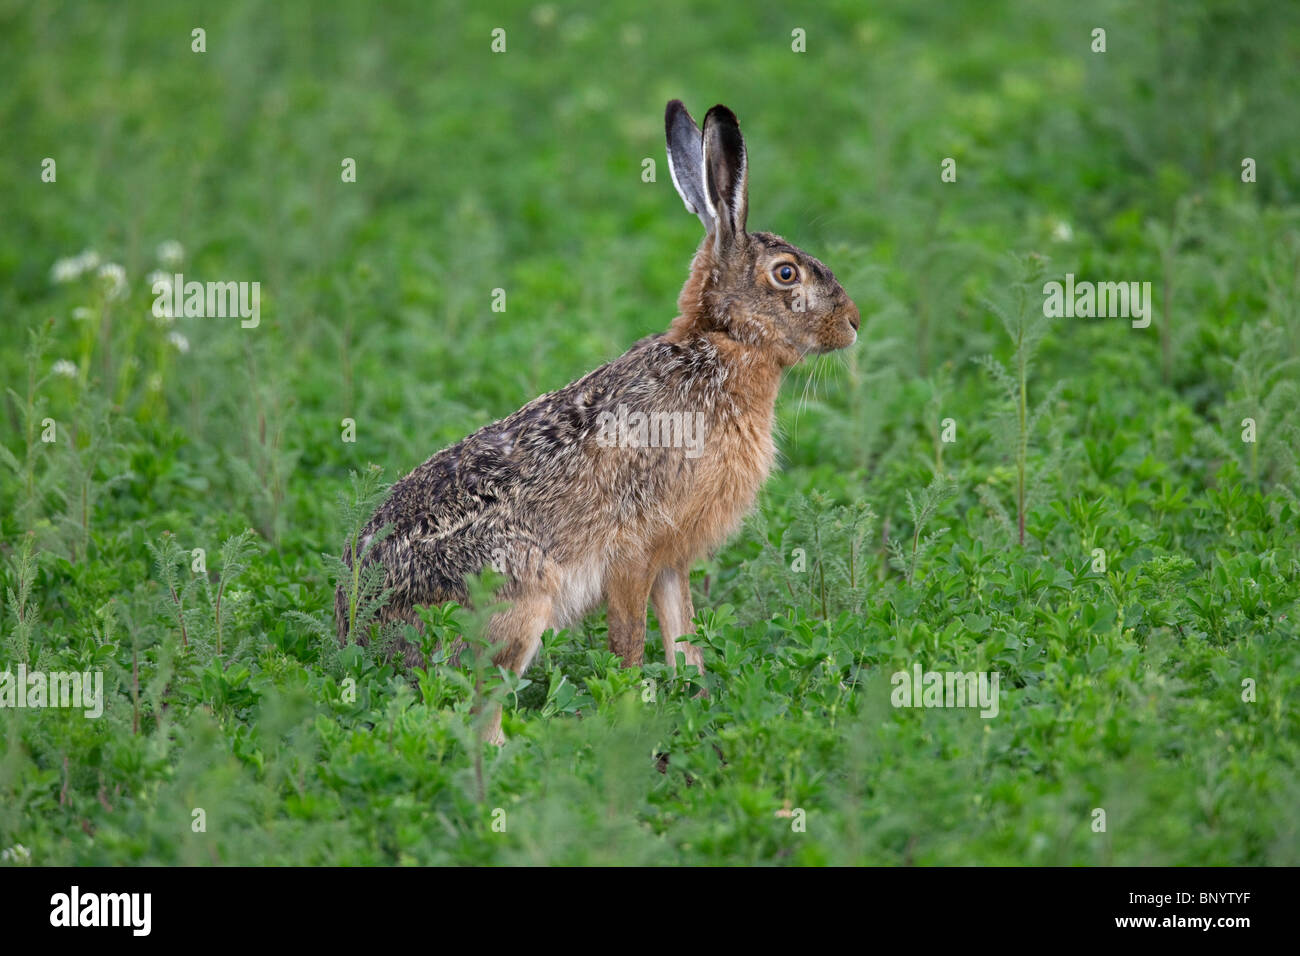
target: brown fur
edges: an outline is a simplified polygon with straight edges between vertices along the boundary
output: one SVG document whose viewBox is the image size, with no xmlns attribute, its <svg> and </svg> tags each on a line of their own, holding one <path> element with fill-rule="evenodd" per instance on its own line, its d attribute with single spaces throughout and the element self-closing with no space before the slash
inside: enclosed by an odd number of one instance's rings
<svg viewBox="0 0 1300 956">
<path fill-rule="evenodd" d="M 715 213 L 700 216 L 713 225 L 697 251 L 679 300 L 680 314 L 665 332 L 639 341 L 626 354 L 436 454 L 398 482 L 361 534 L 363 563 L 382 562 L 391 596 L 379 620 L 416 622 L 415 606 L 465 598 L 464 578 L 493 564 L 506 575 L 502 598 L 513 603 L 488 624 L 498 663 L 520 673 L 530 665 L 545 629 L 569 626 L 602 600 L 608 606 L 608 646 L 630 666 L 643 662 L 647 600 L 654 602 L 670 667 L 678 654 L 703 671 L 700 649 L 678 638 L 693 633 L 688 569 L 731 536 L 751 506 L 774 461 L 773 416 L 782 373 L 808 353 L 844 348 L 855 340 L 859 312 L 824 265 L 773 234 L 745 232 L 747 166 L 738 126 L 725 107 L 715 107 L 706 117 L 700 157 L 706 175 L 677 186 L 689 208 L 702 206 L 700 190 L 707 189 Z M 696 458 L 686 448 L 609 443 L 606 427 L 621 405 L 627 412 L 700 414 L 706 430 Z M 691 137 L 674 139 L 673 122 L 689 132 L 695 125 L 676 101 L 669 105 L 670 156 L 676 156 L 682 178 L 694 177 Z M 341 586 L 335 599 L 340 641 L 347 638 L 347 597 Z M 782 264 L 797 266 L 799 281 L 786 288 L 775 275 Z M 405 648 L 407 663 L 419 663 L 418 649 Z M 384 525 L 392 533 L 366 547 Z M 803 294 L 803 311 L 796 307 L 795 288 Z"/>
</svg>

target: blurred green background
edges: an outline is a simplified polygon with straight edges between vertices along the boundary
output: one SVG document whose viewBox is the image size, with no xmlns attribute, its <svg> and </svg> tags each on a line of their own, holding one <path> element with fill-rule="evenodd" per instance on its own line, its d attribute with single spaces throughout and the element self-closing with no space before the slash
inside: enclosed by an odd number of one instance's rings
<svg viewBox="0 0 1300 956">
<path fill-rule="evenodd" d="M 57 711 L 1 713 L 0 849 L 25 846 L 34 862 L 292 862 L 1291 863 L 1297 859 L 1297 410 L 1300 7 L 1261 3 L 1022 3 L 630 4 L 67 4 L 0 2 L 0 58 L 0 374 L 7 389 L 0 425 L 0 663 L 106 669 L 111 701 L 97 723 Z M 465 729 L 471 689 L 447 674 L 399 675 L 373 654 L 331 647 L 329 566 L 352 516 L 337 501 L 372 461 L 393 481 L 437 449 L 588 371 L 669 322 L 701 228 L 674 194 L 663 156 L 663 107 L 677 97 L 699 118 L 716 101 L 736 110 L 750 149 L 750 228 L 776 231 L 829 264 L 863 313 L 858 346 L 792 372 L 779 405 L 782 461 L 752 524 L 693 578 L 714 692 L 702 701 L 657 665 L 626 673 L 603 650 L 603 614 L 553 639 L 507 710 L 508 748 L 483 756 Z M 261 282 L 262 322 L 152 317 L 150 280 L 165 241 L 179 242 L 186 279 Z M 887 675 L 914 664 L 1003 673 L 1002 716 L 889 709 Z M 1100 281 L 1152 281 L 1159 305 L 1149 330 L 1115 319 L 1036 320 L 1041 281 L 1070 273 Z M 1023 433 L 997 368 L 1017 386 L 1022 357 L 1031 424 Z M 87 250 L 97 265 L 73 278 L 65 261 Z M 501 835 L 488 828 L 497 806 L 517 820 Z M 192 807 L 209 808 L 209 832 L 191 831 Z M 660 682 L 655 707 L 641 702 L 643 676 Z M 789 808 L 808 809 L 807 832 L 791 831 Z M 1094 808 L 1109 808 L 1111 829 L 1093 832 Z M 809 552 L 810 571 L 792 571 L 793 548 Z M 940 182 L 943 159 L 956 159 L 957 182 Z M 1239 440 L 1247 416 L 1262 437 Z"/>
</svg>

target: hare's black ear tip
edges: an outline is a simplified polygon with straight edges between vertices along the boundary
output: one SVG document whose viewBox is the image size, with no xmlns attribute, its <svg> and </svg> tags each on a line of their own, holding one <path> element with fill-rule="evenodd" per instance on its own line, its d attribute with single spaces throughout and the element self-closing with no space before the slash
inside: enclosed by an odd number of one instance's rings
<svg viewBox="0 0 1300 956">
<path fill-rule="evenodd" d="M 707 113 L 705 119 L 705 123 L 722 123 L 739 127 L 737 118 L 733 111 L 723 104 L 716 104 Z"/>
</svg>

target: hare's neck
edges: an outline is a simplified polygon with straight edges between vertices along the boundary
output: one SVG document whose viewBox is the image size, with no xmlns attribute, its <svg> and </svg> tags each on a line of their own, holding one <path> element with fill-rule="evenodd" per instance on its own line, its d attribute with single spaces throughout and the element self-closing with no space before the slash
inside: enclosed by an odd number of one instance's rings
<svg viewBox="0 0 1300 956">
<path fill-rule="evenodd" d="M 784 365 L 765 349 L 739 342 L 723 333 L 715 332 L 707 336 L 716 350 L 720 364 L 726 368 L 724 388 L 731 400 L 738 417 L 748 420 L 763 431 L 770 432 Z"/>
<path fill-rule="evenodd" d="M 752 506 L 776 459 L 773 432 L 774 407 L 782 368 L 759 350 L 735 341 L 721 332 L 693 336 L 685 345 L 699 358 L 694 383 L 699 402 L 709 410 L 704 453 L 682 472 L 688 482 L 683 493 L 664 503 L 664 512 L 672 517 L 664 526 L 674 529 L 672 544 L 680 561 L 687 564 L 720 546 L 734 532 Z"/>
</svg>

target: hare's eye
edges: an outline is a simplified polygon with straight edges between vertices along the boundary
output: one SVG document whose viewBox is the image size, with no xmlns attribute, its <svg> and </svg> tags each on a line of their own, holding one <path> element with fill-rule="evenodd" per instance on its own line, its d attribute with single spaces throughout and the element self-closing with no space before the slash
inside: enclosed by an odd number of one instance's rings
<svg viewBox="0 0 1300 956">
<path fill-rule="evenodd" d="M 780 263 L 773 268 L 772 274 L 778 283 L 785 285 L 793 284 L 798 279 L 798 270 L 792 265 L 788 263 Z"/>
</svg>

